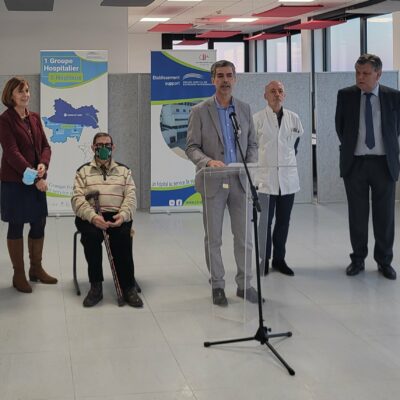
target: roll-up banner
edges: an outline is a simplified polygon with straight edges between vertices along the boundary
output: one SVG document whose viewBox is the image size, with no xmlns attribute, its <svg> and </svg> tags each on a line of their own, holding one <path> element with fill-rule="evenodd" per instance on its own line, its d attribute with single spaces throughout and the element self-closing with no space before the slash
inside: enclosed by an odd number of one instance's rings
<svg viewBox="0 0 400 400">
<path fill-rule="evenodd" d="M 91 147 L 93 137 L 98 131 L 107 132 L 108 128 L 108 55 L 106 50 L 93 50 L 49 51 L 40 51 L 41 63 L 40 91 L 41 95 L 40 107 L 42 121 L 46 135 L 52 150 L 52 155 L 47 179 L 49 188 L 47 194 L 48 207 L 50 215 L 71 215 L 72 211 L 70 201 L 75 173 L 78 167 L 92 159 L 93 155 Z"/>
<path fill-rule="evenodd" d="M 174 50 L 169 51 L 151 51 L 151 207 L 150 212 L 171 212 L 198 211 L 201 207 L 201 199 L 199 194 L 195 192 L 194 184 L 195 168 L 185 155 L 186 140 L 189 114 L 192 106 L 213 95 L 215 90 L 211 82 L 210 68 L 217 58 L 215 50 Z"/>
</svg>

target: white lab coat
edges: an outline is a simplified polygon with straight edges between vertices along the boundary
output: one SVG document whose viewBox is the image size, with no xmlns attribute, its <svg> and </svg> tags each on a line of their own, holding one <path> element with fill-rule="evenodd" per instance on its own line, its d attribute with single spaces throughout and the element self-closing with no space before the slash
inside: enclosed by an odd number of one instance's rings
<svg viewBox="0 0 400 400">
<path fill-rule="evenodd" d="M 268 104 L 267 107 L 253 115 L 256 134 L 258 141 L 258 170 L 255 177 L 255 182 L 258 187 L 259 192 L 275 195 L 279 195 L 279 190 L 284 195 L 295 193 L 299 191 L 300 187 L 294 146 L 295 142 L 304 132 L 301 122 L 297 114 L 284 108 L 280 127 L 279 127 L 277 116 Z"/>
</svg>

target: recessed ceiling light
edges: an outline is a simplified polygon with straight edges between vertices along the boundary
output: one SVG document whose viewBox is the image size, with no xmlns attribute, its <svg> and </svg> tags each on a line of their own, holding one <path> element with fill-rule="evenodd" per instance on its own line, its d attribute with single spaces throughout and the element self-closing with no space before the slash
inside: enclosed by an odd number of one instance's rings
<svg viewBox="0 0 400 400">
<path fill-rule="evenodd" d="M 140 19 L 141 22 L 165 22 L 169 20 L 170 20 L 170 18 L 164 17 L 145 17 Z"/>
<path fill-rule="evenodd" d="M 228 22 L 245 22 L 243 23 L 249 22 L 253 22 L 259 19 L 255 17 L 245 18 L 241 18 L 237 17 L 239 18 L 231 18 L 225 21 Z"/>
</svg>

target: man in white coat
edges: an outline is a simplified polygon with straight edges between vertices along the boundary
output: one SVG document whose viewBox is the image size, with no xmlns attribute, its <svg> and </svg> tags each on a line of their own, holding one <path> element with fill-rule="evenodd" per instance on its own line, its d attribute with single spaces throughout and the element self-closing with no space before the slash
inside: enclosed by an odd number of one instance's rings
<svg viewBox="0 0 400 400">
<path fill-rule="evenodd" d="M 272 268 L 286 275 L 293 276 L 294 272 L 287 264 L 285 260 L 289 223 L 295 195 L 300 189 L 296 158 L 297 148 L 300 137 L 303 133 L 303 128 L 298 115 L 282 107 L 285 97 L 284 85 L 278 81 L 271 81 L 265 88 L 264 98 L 268 101 L 266 108 L 258 112 L 253 116 L 258 144 L 258 161 L 260 169 L 257 180 L 260 202 L 262 210 L 259 225 L 259 235 L 261 267 L 265 275 L 269 273 L 269 260 L 271 256 L 271 248 L 273 244 L 272 261 Z M 271 241 L 271 225 L 275 215 L 275 222 Z"/>
</svg>

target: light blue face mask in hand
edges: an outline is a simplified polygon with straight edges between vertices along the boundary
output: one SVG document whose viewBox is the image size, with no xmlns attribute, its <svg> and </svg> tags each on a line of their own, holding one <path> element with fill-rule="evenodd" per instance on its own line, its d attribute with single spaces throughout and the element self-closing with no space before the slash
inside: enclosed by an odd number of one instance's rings
<svg viewBox="0 0 400 400">
<path fill-rule="evenodd" d="M 34 184 L 36 178 L 38 174 L 38 171 L 34 169 L 28 167 L 24 172 L 22 180 L 25 185 L 30 185 Z"/>
</svg>

